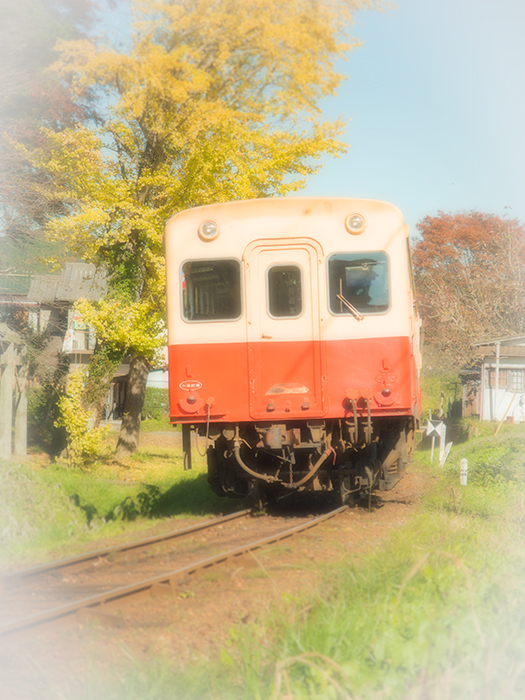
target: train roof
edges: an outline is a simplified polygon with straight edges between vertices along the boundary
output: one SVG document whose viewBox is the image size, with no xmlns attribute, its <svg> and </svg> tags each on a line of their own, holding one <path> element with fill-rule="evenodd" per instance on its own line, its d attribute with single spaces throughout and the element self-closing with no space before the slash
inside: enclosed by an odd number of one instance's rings
<svg viewBox="0 0 525 700">
<path fill-rule="evenodd" d="M 211 215 L 211 211 L 220 213 L 229 220 L 267 216 L 271 213 L 272 216 L 309 216 L 333 214 L 338 215 L 345 213 L 345 215 L 362 212 L 366 216 L 387 214 L 394 219 L 398 219 L 398 225 L 402 225 L 404 221 L 403 214 L 395 205 L 385 201 L 369 199 L 344 197 L 314 197 L 294 196 L 290 197 L 262 198 L 247 200 L 240 200 L 204 205 L 181 211 L 169 219 L 167 225 L 182 223 L 186 220 L 200 219 Z"/>
</svg>

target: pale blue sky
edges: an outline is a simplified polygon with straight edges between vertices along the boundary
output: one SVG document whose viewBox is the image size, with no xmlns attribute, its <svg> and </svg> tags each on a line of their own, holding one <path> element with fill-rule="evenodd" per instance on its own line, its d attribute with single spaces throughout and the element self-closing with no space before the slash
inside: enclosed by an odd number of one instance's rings
<svg viewBox="0 0 525 700">
<path fill-rule="evenodd" d="M 518 218 L 525 222 L 525 97 L 523 79 L 525 64 L 525 0 L 397 0 L 397 8 L 383 13 L 361 12 L 356 16 L 355 33 L 364 43 L 340 66 L 348 78 L 339 89 L 338 96 L 326 103 L 325 112 L 328 117 L 339 115 L 350 119 L 344 139 L 351 147 L 341 159 L 330 159 L 320 173 L 310 178 L 304 193 L 315 195 L 356 196 L 388 200 L 400 207 L 415 234 L 415 223 L 427 214 L 434 215 L 440 210 L 454 212 L 474 209 Z"/>
<path fill-rule="evenodd" d="M 320 172 L 309 179 L 306 188 L 300 194 L 366 197 L 391 201 L 401 209 L 414 235 L 416 222 L 439 211 L 456 212 L 474 209 L 525 220 L 525 94 L 523 80 L 525 65 L 525 0 L 397 0 L 397 8 L 383 12 L 365 11 L 357 13 L 353 32 L 364 44 L 348 54 L 348 61 L 339 64 L 339 71 L 347 75 L 336 96 L 324 102 L 324 117 L 331 119 L 339 116 L 349 121 L 344 139 L 349 145 L 348 153 L 338 159 L 328 159 Z M 116 9 L 110 24 L 101 23 L 103 32 L 114 42 L 120 33 L 115 27 L 127 24 L 126 10 Z"/>
</svg>

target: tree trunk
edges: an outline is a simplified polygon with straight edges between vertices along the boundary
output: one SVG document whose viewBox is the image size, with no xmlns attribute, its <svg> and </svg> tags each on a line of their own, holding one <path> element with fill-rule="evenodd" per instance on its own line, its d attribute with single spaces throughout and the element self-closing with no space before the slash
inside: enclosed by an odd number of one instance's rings
<svg viewBox="0 0 525 700">
<path fill-rule="evenodd" d="M 116 450 L 116 457 L 119 458 L 128 456 L 134 453 L 138 447 L 140 431 L 141 416 L 145 395 L 145 391 L 150 365 L 144 357 L 138 356 L 132 356 L 130 364 L 130 369 L 121 428 Z"/>
</svg>

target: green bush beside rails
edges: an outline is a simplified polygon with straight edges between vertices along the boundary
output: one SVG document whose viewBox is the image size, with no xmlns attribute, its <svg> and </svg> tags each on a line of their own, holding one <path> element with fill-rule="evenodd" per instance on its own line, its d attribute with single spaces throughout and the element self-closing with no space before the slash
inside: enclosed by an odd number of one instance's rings
<svg viewBox="0 0 525 700">
<path fill-rule="evenodd" d="M 169 414 L 169 394 L 167 389 L 147 387 L 145 393 L 145 399 L 142 414 L 142 419 L 148 419 L 161 420 L 167 418 Z"/>
</svg>

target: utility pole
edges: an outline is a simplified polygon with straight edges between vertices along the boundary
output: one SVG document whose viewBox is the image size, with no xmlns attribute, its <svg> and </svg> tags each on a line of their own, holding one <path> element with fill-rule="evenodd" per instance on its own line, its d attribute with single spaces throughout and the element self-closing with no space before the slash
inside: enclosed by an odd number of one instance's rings
<svg viewBox="0 0 525 700">
<path fill-rule="evenodd" d="M 0 361 L 0 459 L 9 460 L 11 456 L 12 434 L 13 410 L 13 392 L 14 370 L 14 344 L 10 342 L 2 353 L 2 345 L 0 343 L 0 350 L 1 354 Z"/>
<path fill-rule="evenodd" d="M 23 456 L 27 454 L 27 352 L 20 336 L 2 324 L 0 328 L 0 460 L 10 460 L 14 448 L 14 455 Z M 14 442 L 13 439 L 13 423 L 14 425 Z"/>
</svg>

